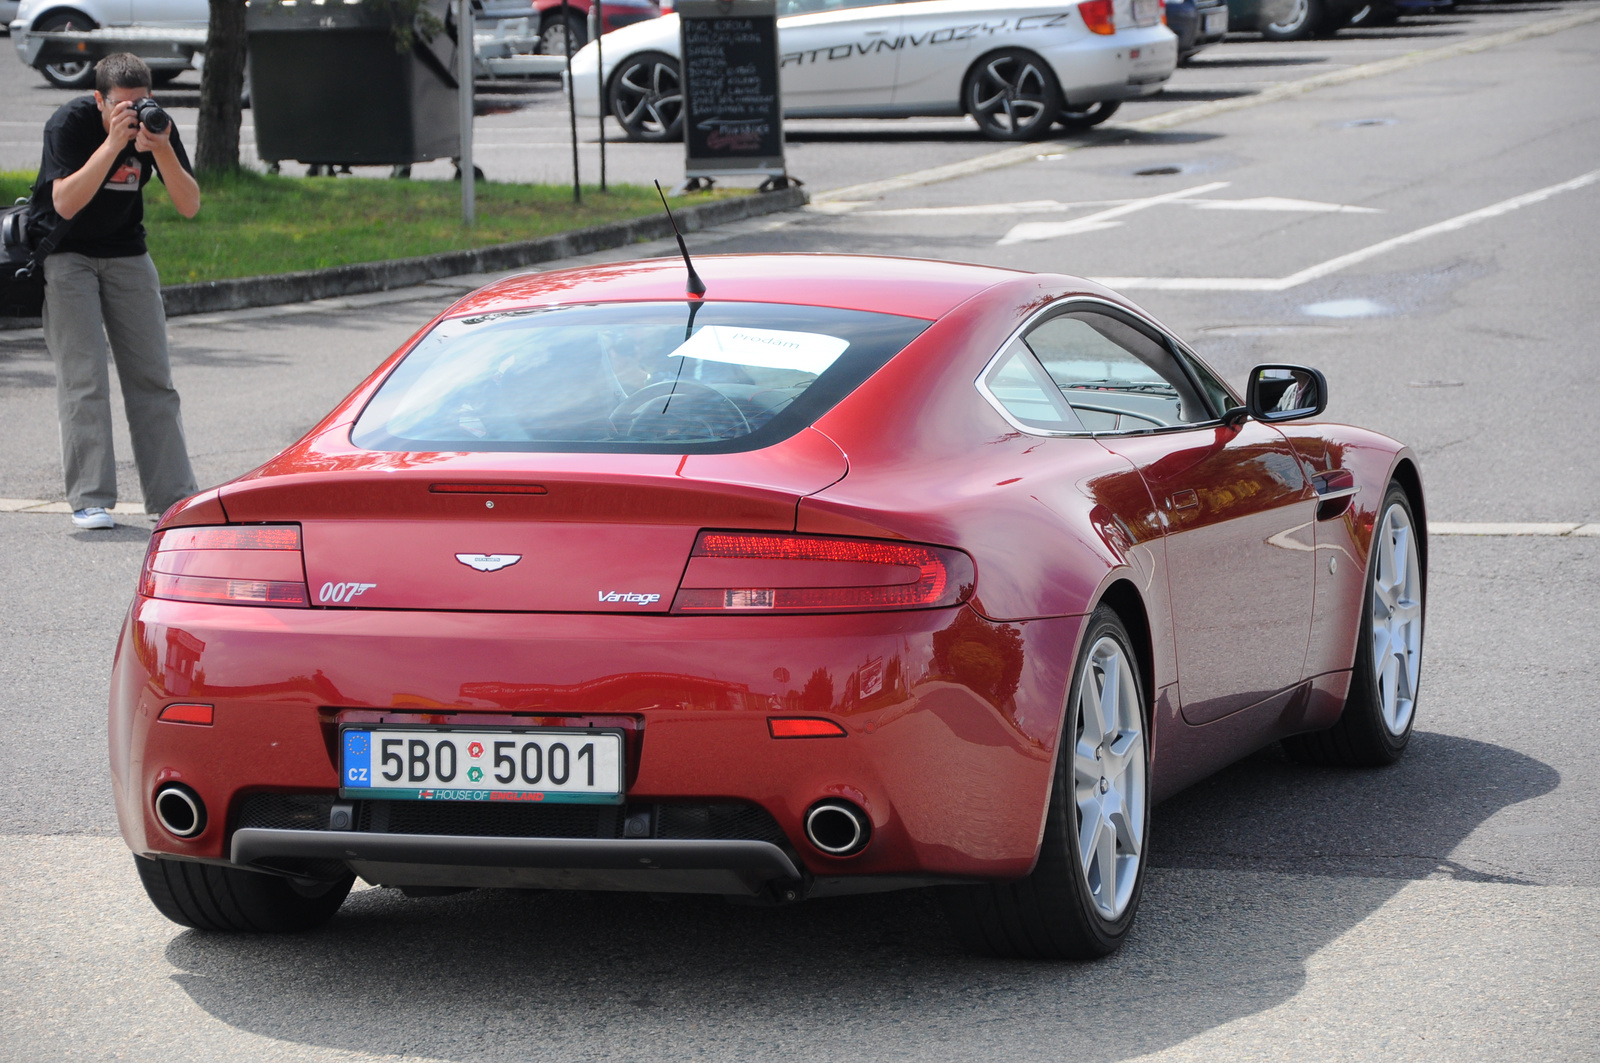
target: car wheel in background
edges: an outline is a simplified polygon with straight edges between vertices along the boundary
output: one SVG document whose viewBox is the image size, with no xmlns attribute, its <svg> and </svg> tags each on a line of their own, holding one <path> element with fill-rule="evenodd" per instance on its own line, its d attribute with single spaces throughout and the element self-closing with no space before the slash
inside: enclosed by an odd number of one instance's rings
<svg viewBox="0 0 1600 1063">
<path fill-rule="evenodd" d="M 1089 619 L 1073 678 L 1040 852 L 1034 871 L 1020 881 L 987 885 L 946 887 L 941 891 L 952 928 L 965 946 L 979 952 L 1006 957 L 1085 960 L 1107 956 L 1119 947 L 1133 924 L 1141 893 L 1148 851 L 1149 787 L 1146 697 L 1131 640 L 1116 613 L 1103 605 Z"/>
<path fill-rule="evenodd" d="M 229 932 L 282 933 L 309 930 L 331 918 L 346 899 L 355 877 L 348 874 L 332 882 L 314 882 L 210 864 L 134 855 L 136 866 L 145 891 L 160 912 L 175 923 L 203 930 Z"/>
<path fill-rule="evenodd" d="M 567 43 L 570 38 L 572 52 L 576 53 L 586 42 L 587 34 L 583 21 L 575 17 L 564 18 L 559 15 L 554 15 L 545 22 L 540 33 L 539 44 L 540 54 L 562 56 L 567 54 Z"/>
<path fill-rule="evenodd" d="M 683 128 L 683 95 L 677 61 L 662 52 L 642 52 L 623 61 L 613 78 L 609 94 L 610 110 L 631 140 L 663 142 L 681 139 Z"/>
<path fill-rule="evenodd" d="M 1350 17 L 1347 26 L 1389 26 L 1397 24 L 1401 16 L 1400 10 L 1392 4 L 1379 1 L 1360 9 Z"/>
<path fill-rule="evenodd" d="M 56 87 L 77 90 L 91 87 L 94 82 L 94 63 L 85 60 L 44 64 L 38 68 L 48 82 Z M 34 28 L 41 32 L 54 32 L 75 30 L 84 31 L 97 28 L 94 21 L 76 12 L 60 12 L 40 21 Z"/>
<path fill-rule="evenodd" d="M 1324 15 L 1323 0 L 1292 0 L 1288 12 L 1281 21 L 1263 23 L 1261 27 L 1262 37 L 1272 41 L 1293 41 L 1309 39 L 1321 32 Z"/>
<path fill-rule="evenodd" d="M 1020 49 L 1005 49 L 983 57 L 968 73 L 963 89 L 963 107 L 974 118 L 985 135 L 1000 140 L 1023 140 L 1040 139 L 1047 135 L 1061 106 L 1061 95 L 1054 75 L 1048 63 L 1033 53 Z"/>
<path fill-rule="evenodd" d="M 1057 117 L 1057 122 L 1063 127 L 1069 130 L 1078 130 L 1091 128 L 1109 119 L 1119 109 L 1121 101 L 1097 101 L 1080 108 L 1069 104 L 1062 107 Z"/>
<path fill-rule="evenodd" d="M 1291 737 L 1282 743 L 1290 757 L 1303 763 L 1373 768 L 1394 763 L 1403 753 L 1413 729 L 1422 651 L 1425 575 L 1421 567 L 1417 525 L 1407 495 L 1398 484 L 1391 484 L 1381 508 L 1368 565 L 1365 601 L 1349 693 L 1339 721 L 1330 729 Z"/>
</svg>

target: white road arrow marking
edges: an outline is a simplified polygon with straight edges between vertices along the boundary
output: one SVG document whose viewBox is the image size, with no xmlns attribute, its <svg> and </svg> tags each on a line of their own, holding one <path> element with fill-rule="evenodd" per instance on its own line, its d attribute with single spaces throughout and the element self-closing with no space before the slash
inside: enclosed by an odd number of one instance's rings
<svg viewBox="0 0 1600 1063">
<path fill-rule="evenodd" d="M 1133 201 L 1074 220 L 1063 222 L 1030 222 L 1017 225 L 998 241 L 999 246 L 1049 239 L 1107 228 L 1122 223 L 1112 220 L 1158 205 L 1199 195 L 1229 186 L 1229 182 L 1215 182 Z"/>
<path fill-rule="evenodd" d="M 1441 234 L 1456 231 L 1591 184 L 1600 179 L 1600 170 L 1594 170 L 1571 180 L 1508 199 L 1410 232 L 1328 260 L 1282 278 L 1200 278 L 1110 277 L 1092 278 L 1098 282 L 1115 289 L 1210 291 L 1282 291 L 1320 279 L 1391 251 Z"/>
<path fill-rule="evenodd" d="M 1189 204 L 1197 209 L 1214 210 L 1281 212 L 1362 213 L 1382 213 L 1379 209 L 1364 207 L 1280 197 L 1259 197 L 1239 200 L 1209 200 L 1193 202 Z"/>
</svg>

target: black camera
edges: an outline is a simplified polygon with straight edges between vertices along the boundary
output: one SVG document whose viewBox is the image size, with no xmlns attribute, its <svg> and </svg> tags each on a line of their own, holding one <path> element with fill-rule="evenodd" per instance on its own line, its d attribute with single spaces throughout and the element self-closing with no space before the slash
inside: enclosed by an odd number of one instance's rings
<svg viewBox="0 0 1600 1063">
<path fill-rule="evenodd" d="M 154 99 L 147 97 L 134 102 L 133 108 L 136 119 L 148 132 L 157 135 L 163 134 L 170 128 L 172 121 L 170 116 Z"/>
</svg>

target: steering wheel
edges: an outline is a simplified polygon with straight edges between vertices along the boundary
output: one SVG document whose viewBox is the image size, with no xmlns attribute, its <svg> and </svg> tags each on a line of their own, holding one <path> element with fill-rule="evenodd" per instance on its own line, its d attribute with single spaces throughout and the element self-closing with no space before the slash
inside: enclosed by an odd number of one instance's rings
<svg viewBox="0 0 1600 1063">
<path fill-rule="evenodd" d="M 711 438 L 726 438 L 731 434 L 721 429 L 737 425 L 743 435 L 751 431 L 748 420 L 736 402 L 716 388 L 698 381 L 681 379 L 674 381 L 662 381 L 647 386 L 629 396 L 616 406 L 608 417 L 613 427 L 623 437 L 631 437 L 652 405 L 661 402 L 662 408 L 654 417 L 690 428 L 697 427 L 703 430 L 701 435 Z M 720 427 L 705 401 L 693 401 L 691 395 L 708 393 L 716 401 L 715 412 L 731 411 L 733 418 L 722 417 Z"/>
</svg>

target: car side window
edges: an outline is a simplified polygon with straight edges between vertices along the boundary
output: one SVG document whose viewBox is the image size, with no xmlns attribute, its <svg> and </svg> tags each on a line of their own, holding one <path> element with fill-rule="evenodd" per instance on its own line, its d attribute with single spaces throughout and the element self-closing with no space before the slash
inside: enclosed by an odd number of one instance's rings
<svg viewBox="0 0 1600 1063">
<path fill-rule="evenodd" d="M 827 12 L 848 9 L 886 5 L 894 0 L 779 0 L 777 14 L 781 17 Z"/>
<path fill-rule="evenodd" d="M 1210 400 L 1214 410 L 1221 413 L 1242 403 L 1227 387 L 1213 371 L 1198 358 L 1184 348 L 1178 347 L 1177 354 L 1189 368 Z"/>
<path fill-rule="evenodd" d="M 1111 314 L 1079 310 L 1058 315 L 1036 325 L 1023 338 L 1088 432 L 1144 431 L 1211 421 L 1214 414 L 1166 345 Z"/>
<path fill-rule="evenodd" d="M 1083 432 L 1088 430 L 1064 399 L 1062 393 L 1022 341 L 1017 339 L 995 362 L 983 379 L 984 389 L 1022 427 L 1052 432 Z"/>
</svg>

